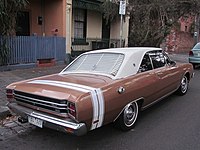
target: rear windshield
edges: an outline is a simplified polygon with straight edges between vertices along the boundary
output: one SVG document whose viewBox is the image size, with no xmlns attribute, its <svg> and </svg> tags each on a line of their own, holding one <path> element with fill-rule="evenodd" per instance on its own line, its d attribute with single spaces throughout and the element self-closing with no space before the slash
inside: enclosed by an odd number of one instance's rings
<svg viewBox="0 0 200 150">
<path fill-rule="evenodd" d="M 124 57 L 124 55 L 119 53 L 88 53 L 90 54 L 85 54 L 81 56 L 77 59 L 68 67 L 63 71 L 66 72 L 81 72 L 96 73 L 100 73 L 107 74 L 115 76 L 117 73 L 123 61 Z"/>
<path fill-rule="evenodd" d="M 200 43 L 197 43 L 194 47 L 193 49 L 200 49 Z"/>
</svg>

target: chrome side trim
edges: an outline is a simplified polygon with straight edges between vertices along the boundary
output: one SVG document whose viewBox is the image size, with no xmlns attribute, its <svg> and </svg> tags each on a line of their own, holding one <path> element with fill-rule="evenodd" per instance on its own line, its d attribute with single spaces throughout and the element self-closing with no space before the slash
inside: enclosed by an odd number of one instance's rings
<svg viewBox="0 0 200 150">
<path fill-rule="evenodd" d="M 174 90 L 165 95 L 158 99 L 147 105 L 143 107 L 142 106 L 142 110 L 144 110 L 156 103 L 167 97 L 173 93 L 177 91 L 180 85 L 178 85 L 178 87 Z M 190 74 L 188 71 L 184 73 L 183 76 L 184 77 L 188 72 Z M 189 83 L 189 80 L 188 81 Z"/>
<path fill-rule="evenodd" d="M 178 90 L 179 87 L 176 89 L 171 92 L 170 92 L 167 94 L 158 99 L 147 105 L 143 107 L 142 106 L 142 110 L 144 110 L 158 102 L 167 97 L 173 93 Z"/>
</svg>

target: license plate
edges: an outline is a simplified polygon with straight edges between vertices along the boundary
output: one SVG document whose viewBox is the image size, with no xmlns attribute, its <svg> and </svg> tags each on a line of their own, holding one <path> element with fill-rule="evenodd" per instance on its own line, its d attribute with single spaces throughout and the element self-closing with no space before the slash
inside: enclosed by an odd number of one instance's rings
<svg viewBox="0 0 200 150">
<path fill-rule="evenodd" d="M 29 116 L 28 117 L 28 121 L 29 123 L 39 127 L 42 128 L 43 126 L 43 121 L 39 119 Z"/>
</svg>

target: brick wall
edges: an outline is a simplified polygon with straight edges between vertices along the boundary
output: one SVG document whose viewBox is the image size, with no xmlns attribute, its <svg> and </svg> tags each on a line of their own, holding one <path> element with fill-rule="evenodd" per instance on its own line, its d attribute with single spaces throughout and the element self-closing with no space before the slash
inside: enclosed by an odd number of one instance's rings
<svg viewBox="0 0 200 150">
<path fill-rule="evenodd" d="M 173 53 L 186 53 L 190 51 L 194 44 L 194 39 L 192 35 L 188 32 L 178 31 L 172 30 L 170 34 L 166 37 L 165 42 L 163 44 L 164 46 L 163 47 L 165 50 L 166 51 L 170 53 L 170 52 Z"/>
<path fill-rule="evenodd" d="M 194 23 L 194 16 L 190 15 L 181 17 L 178 22 L 179 22 L 180 26 L 180 28 L 178 29 L 172 29 L 169 35 L 165 38 L 165 42 L 162 43 L 162 46 L 164 50 L 170 53 L 186 53 L 190 51 L 194 44 L 194 39 L 192 34 L 191 33 L 191 29 L 190 31 L 193 21 Z"/>
</svg>

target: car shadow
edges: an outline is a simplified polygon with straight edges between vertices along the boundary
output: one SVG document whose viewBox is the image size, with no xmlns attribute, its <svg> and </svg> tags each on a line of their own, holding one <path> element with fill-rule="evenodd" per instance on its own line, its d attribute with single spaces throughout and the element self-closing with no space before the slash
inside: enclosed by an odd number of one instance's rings
<svg viewBox="0 0 200 150">
<path fill-rule="evenodd" d="M 195 65 L 196 66 L 192 69 L 196 70 L 200 70 L 200 64 L 199 64 Z"/>
<path fill-rule="evenodd" d="M 41 149 L 42 147 L 48 149 L 62 149 L 67 146 L 67 149 L 97 149 L 106 148 L 106 146 L 109 146 L 126 138 L 132 138 L 132 140 L 137 140 L 138 137 L 140 137 L 147 132 L 155 128 L 156 121 L 161 120 L 163 118 L 162 113 L 168 112 L 167 111 L 173 105 L 175 104 L 172 103 L 180 103 L 178 96 L 174 94 L 173 94 L 160 101 L 149 108 L 141 112 L 141 116 L 139 118 L 135 127 L 135 128 L 130 131 L 126 132 L 124 132 L 115 128 L 114 127 L 112 123 L 104 126 L 102 127 L 89 132 L 86 135 L 78 137 L 78 136 L 67 134 L 46 128 L 40 129 L 41 128 L 36 128 L 27 132 L 23 133 L 18 136 L 23 142 L 29 145 L 38 145 L 37 149 Z"/>
<path fill-rule="evenodd" d="M 97 145 L 101 147 L 101 144 L 109 144 L 105 142 L 110 140 L 111 139 L 114 143 L 114 139 L 124 137 L 126 134 L 126 132 L 123 132 L 113 127 L 113 124 L 109 124 L 102 127 L 89 132 L 85 135 L 81 136 L 78 136 L 67 134 L 46 128 L 40 129 L 41 128 L 36 128 L 27 132 L 23 133 L 17 136 L 27 145 L 38 145 L 34 148 L 39 149 L 43 148 L 42 147 L 45 149 L 62 149 L 65 147 L 68 149 L 99 149 L 95 147 L 97 146 Z"/>
</svg>

